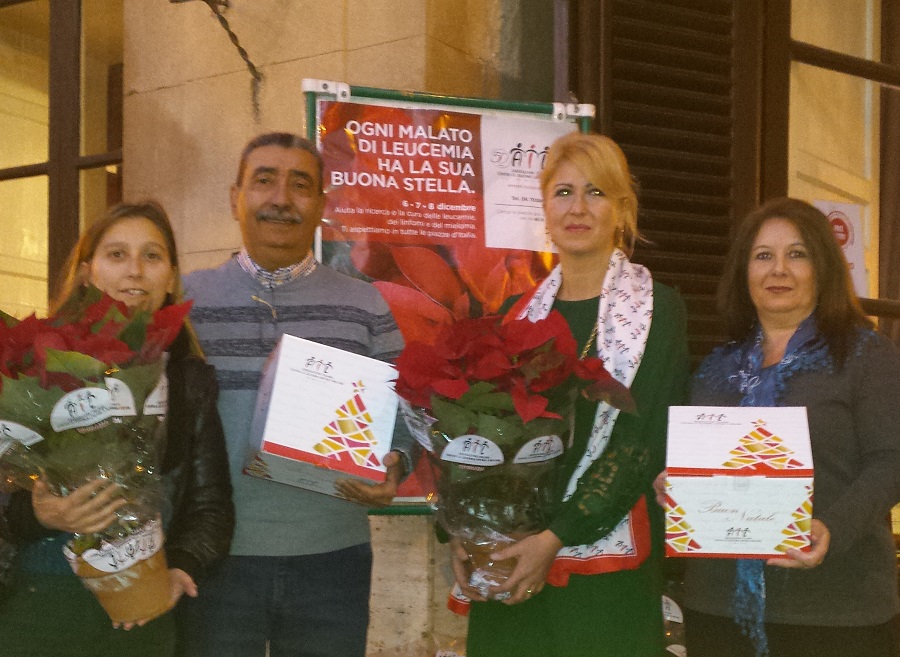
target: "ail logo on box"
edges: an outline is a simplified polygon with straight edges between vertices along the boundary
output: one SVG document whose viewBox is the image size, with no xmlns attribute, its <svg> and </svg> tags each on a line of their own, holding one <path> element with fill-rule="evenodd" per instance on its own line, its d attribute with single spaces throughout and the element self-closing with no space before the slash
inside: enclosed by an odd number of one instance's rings
<svg viewBox="0 0 900 657">
<path fill-rule="evenodd" d="M 330 373 L 335 367 L 331 360 L 314 356 L 309 356 L 305 361 L 302 373 L 309 376 L 324 380 L 333 381 L 336 379 Z M 299 371 L 295 369 L 294 371 Z"/>
</svg>

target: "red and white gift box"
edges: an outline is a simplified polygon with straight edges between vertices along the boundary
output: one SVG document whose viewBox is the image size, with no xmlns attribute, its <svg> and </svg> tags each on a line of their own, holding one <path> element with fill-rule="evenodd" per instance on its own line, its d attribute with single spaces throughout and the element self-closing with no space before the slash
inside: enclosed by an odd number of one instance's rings
<svg viewBox="0 0 900 657">
<path fill-rule="evenodd" d="M 669 414 L 665 501 L 666 517 L 666 552 L 667 556 L 698 557 L 761 558 L 783 555 L 787 548 L 808 549 L 813 489 L 813 465 L 806 411 L 803 407 L 684 407 L 670 407 Z"/>
<path fill-rule="evenodd" d="M 385 470 L 382 460 L 391 447 L 398 400 L 393 387 L 396 371 L 391 364 L 285 334 L 264 369 L 251 430 L 251 447 L 244 472 L 251 475 L 335 496 L 334 482 L 340 478 L 355 478 L 370 482 L 384 482 Z"/>
</svg>

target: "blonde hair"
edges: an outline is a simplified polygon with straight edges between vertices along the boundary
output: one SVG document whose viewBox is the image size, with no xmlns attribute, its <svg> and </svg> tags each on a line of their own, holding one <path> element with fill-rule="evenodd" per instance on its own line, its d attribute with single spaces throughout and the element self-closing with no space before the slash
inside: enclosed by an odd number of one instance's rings
<svg viewBox="0 0 900 657">
<path fill-rule="evenodd" d="M 539 176 L 542 194 L 547 197 L 548 188 L 559 167 L 567 162 L 573 165 L 612 202 L 617 222 L 621 222 L 622 231 L 616 235 L 616 247 L 624 250 L 630 255 L 637 240 L 642 239 L 637 226 L 637 184 L 631 175 L 625 155 L 617 144 L 608 137 L 594 133 L 583 133 L 575 131 L 558 138 L 549 148 L 544 167 Z"/>
</svg>

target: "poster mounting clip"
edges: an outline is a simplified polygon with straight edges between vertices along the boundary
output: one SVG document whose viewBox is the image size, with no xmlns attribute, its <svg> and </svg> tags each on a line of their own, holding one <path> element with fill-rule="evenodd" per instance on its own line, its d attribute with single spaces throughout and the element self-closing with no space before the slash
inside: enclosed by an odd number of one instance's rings
<svg viewBox="0 0 900 657">
<path fill-rule="evenodd" d="M 351 92 L 350 85 L 343 82 L 305 78 L 302 82 L 302 91 L 305 92 L 334 95 L 338 101 L 348 101 L 351 96 Z"/>
</svg>

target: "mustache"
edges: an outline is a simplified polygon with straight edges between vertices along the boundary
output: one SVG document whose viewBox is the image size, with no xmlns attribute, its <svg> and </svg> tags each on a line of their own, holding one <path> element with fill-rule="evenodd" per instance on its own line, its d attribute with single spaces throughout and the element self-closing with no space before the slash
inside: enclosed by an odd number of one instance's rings
<svg viewBox="0 0 900 657">
<path fill-rule="evenodd" d="M 263 209 L 256 213 L 256 219 L 260 221 L 274 221 L 288 223 L 294 223 L 298 224 L 303 223 L 303 217 L 297 212 L 282 208 L 276 208 L 270 207 Z"/>
</svg>

